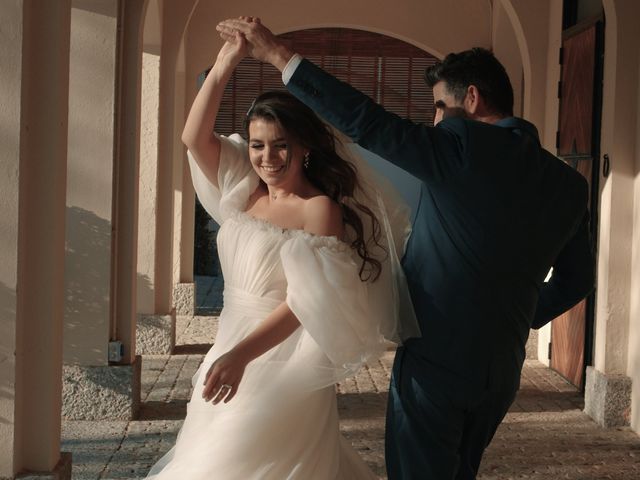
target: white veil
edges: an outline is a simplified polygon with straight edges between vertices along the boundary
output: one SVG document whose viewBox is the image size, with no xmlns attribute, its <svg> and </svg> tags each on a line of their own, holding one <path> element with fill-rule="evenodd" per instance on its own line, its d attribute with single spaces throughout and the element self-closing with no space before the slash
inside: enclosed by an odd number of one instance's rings
<svg viewBox="0 0 640 480">
<path fill-rule="evenodd" d="M 354 199 L 371 209 L 379 221 L 383 232 L 380 241 L 384 250 L 374 247 L 371 252 L 382 264 L 382 272 L 378 280 L 369 284 L 369 299 L 373 304 L 371 310 L 380 316 L 376 322 L 385 338 L 395 343 L 401 343 L 410 338 L 422 336 L 420 331 L 409 293 L 406 278 L 400 264 L 411 230 L 410 209 L 401 196 L 390 182 L 377 173 L 357 151 L 357 146 L 333 128 L 336 141 L 336 152 L 355 167 L 361 188 L 354 192 Z M 370 238 L 372 231 L 370 222 L 363 220 L 365 238 Z"/>
</svg>

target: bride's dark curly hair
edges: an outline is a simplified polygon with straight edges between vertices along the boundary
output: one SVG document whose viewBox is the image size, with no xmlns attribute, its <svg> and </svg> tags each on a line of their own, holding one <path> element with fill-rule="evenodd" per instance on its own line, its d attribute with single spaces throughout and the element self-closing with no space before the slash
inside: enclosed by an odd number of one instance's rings
<svg viewBox="0 0 640 480">
<path fill-rule="evenodd" d="M 353 196 L 355 191 L 361 188 L 355 167 L 336 153 L 336 139 L 330 128 L 308 107 L 287 91 L 268 91 L 258 96 L 247 113 L 244 124 L 245 133 L 249 136 L 249 124 L 257 118 L 278 123 L 297 142 L 310 152 L 308 166 L 304 168 L 304 172 L 311 183 L 342 207 L 343 222 L 354 230 L 355 238 L 349 243 L 362 260 L 359 273 L 362 281 L 375 281 L 381 273 L 381 262 L 371 255 L 371 249 L 376 247 L 383 248 L 380 242 L 381 232 L 380 222 L 371 209 L 356 200 Z M 361 217 L 353 208 L 360 211 L 363 218 L 371 224 L 371 238 L 364 238 L 364 227 Z"/>
</svg>

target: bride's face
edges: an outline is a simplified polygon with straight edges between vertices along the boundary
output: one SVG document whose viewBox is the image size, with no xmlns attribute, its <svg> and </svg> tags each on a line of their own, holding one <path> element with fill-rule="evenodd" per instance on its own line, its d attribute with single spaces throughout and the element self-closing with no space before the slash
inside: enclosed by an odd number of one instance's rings
<svg viewBox="0 0 640 480">
<path fill-rule="evenodd" d="M 303 159 L 305 152 L 303 148 L 289 137 L 286 132 L 278 123 L 258 118 L 251 121 L 249 128 L 249 157 L 255 171 L 266 184 L 272 186 L 285 186 L 303 179 Z"/>
</svg>

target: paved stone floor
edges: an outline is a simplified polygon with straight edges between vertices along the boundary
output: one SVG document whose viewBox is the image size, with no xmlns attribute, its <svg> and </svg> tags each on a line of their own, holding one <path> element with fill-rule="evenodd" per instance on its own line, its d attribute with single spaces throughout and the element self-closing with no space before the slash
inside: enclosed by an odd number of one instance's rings
<svg viewBox="0 0 640 480">
<path fill-rule="evenodd" d="M 567 479 L 584 480 L 607 479 L 623 480 L 640 479 L 640 438 L 627 428 L 600 429 L 582 411 L 582 397 L 571 385 L 536 361 L 528 360 L 523 371 L 522 387 L 514 404 L 485 455 L 479 479 L 486 480 L 521 479 Z M 63 450 L 73 453 L 73 480 L 142 479 L 149 468 L 173 443 L 185 414 L 192 376 L 215 335 L 215 325 L 210 317 L 179 318 L 177 332 L 179 344 L 172 356 L 144 356 L 142 367 L 142 405 L 140 418 L 134 421 L 102 421 L 98 422 L 68 421 L 63 424 Z M 378 361 L 364 369 L 355 377 L 338 386 L 339 408 L 343 433 L 380 477 L 385 478 L 383 454 L 384 415 L 388 379 L 393 353 L 389 352 Z"/>
</svg>

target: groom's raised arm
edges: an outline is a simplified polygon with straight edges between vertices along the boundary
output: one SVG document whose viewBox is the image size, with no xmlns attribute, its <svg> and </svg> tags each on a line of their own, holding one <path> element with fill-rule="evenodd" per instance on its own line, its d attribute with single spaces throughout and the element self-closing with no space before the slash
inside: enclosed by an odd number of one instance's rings
<svg viewBox="0 0 640 480">
<path fill-rule="evenodd" d="M 311 108 L 326 121 L 364 147 L 424 181 L 434 181 L 453 173 L 459 166 L 466 134 L 464 122 L 460 121 L 442 122 L 438 128 L 414 123 L 389 112 L 366 95 L 305 59 L 290 61 L 295 54 L 255 18 L 250 21 L 230 19 L 220 23 L 217 29 L 225 40 L 231 40 L 235 31 L 242 33 L 250 44 L 250 53 L 254 58 L 271 64 L 285 73 L 283 78 L 289 91 Z"/>
<path fill-rule="evenodd" d="M 412 122 L 386 110 L 368 96 L 346 83 L 339 80 L 306 59 L 302 59 L 286 85 L 287 89 L 329 123 L 348 136 L 360 145 L 425 181 L 436 179 L 447 174 L 457 163 L 446 158 L 458 157 L 456 150 L 460 144 L 457 132 L 450 130 L 457 125 L 446 122 L 443 128 L 436 128 Z"/>
</svg>

